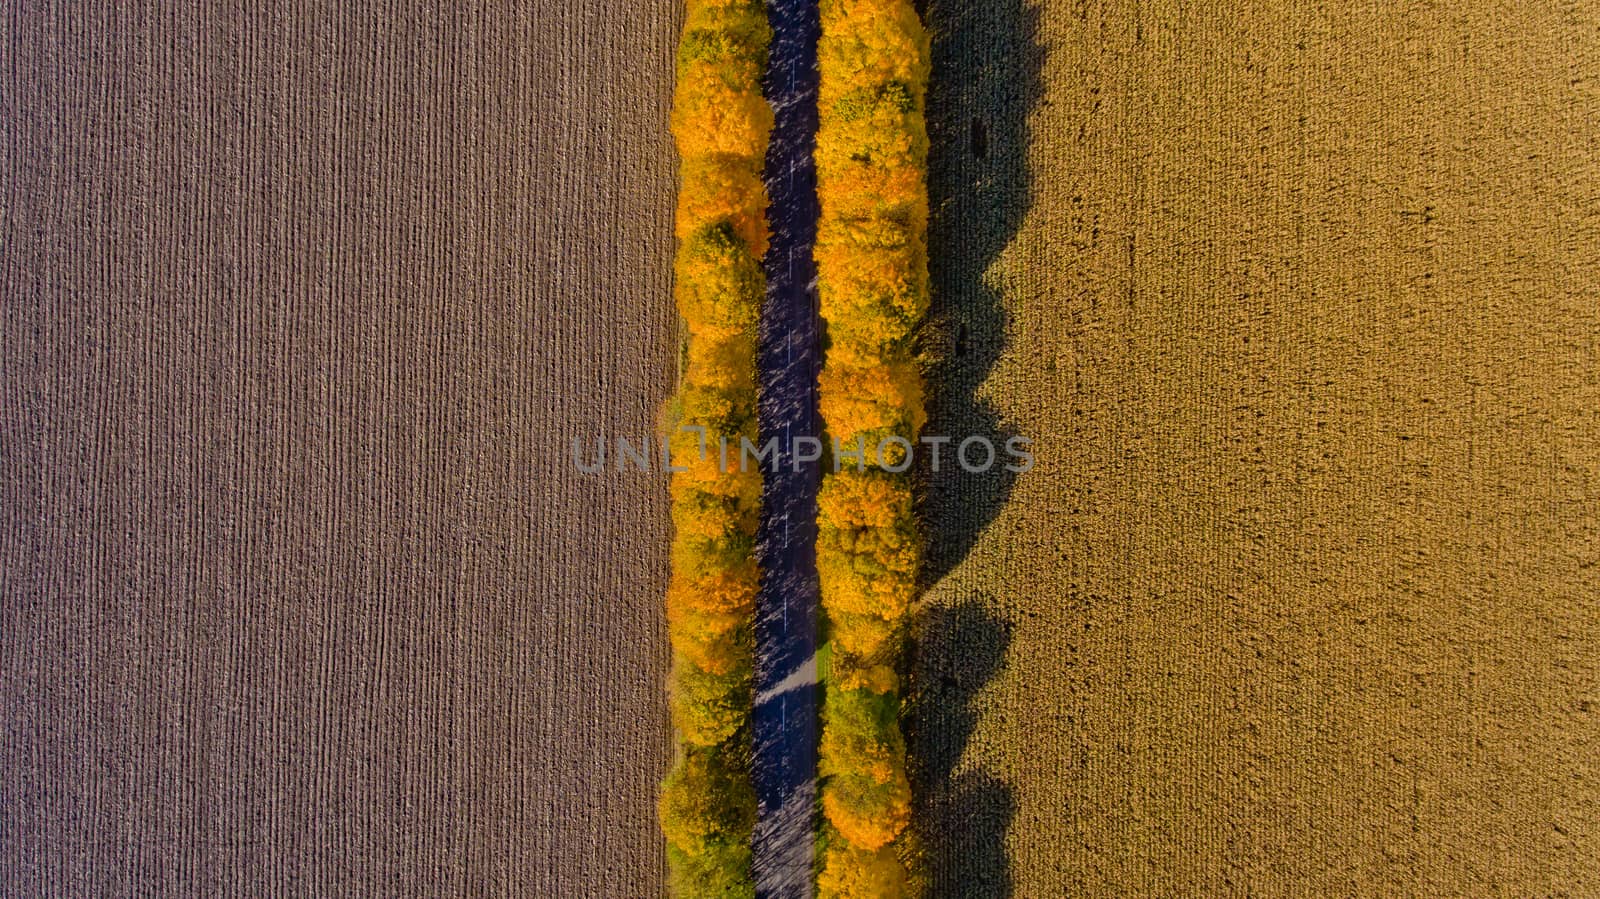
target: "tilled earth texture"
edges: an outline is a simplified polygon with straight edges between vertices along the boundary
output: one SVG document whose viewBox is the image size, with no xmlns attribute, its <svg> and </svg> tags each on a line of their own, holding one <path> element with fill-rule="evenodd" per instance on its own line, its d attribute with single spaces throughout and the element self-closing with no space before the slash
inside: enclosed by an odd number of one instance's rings
<svg viewBox="0 0 1600 899">
<path fill-rule="evenodd" d="M 912 744 L 918 760 L 921 823 L 937 896 L 1590 896 L 1600 883 L 1600 84 L 1600 10 L 1586 4 L 1053 2 L 930 0 L 935 49 L 932 261 L 940 330 L 930 433 L 1009 432 L 1033 438 L 1038 467 L 1014 478 L 944 475 L 929 484 L 930 590 L 919 628 Z"/>
<path fill-rule="evenodd" d="M 678 12 L 672 0 L 595 3 L 34 3 L 6 7 L 0 111 L 0 360 L 0 896 L 657 896 L 665 863 L 653 807 L 670 748 L 664 694 L 667 495 L 658 474 L 578 475 L 568 458 L 572 436 L 647 435 L 675 374 L 670 272 L 673 157 L 666 126 Z"/>
</svg>

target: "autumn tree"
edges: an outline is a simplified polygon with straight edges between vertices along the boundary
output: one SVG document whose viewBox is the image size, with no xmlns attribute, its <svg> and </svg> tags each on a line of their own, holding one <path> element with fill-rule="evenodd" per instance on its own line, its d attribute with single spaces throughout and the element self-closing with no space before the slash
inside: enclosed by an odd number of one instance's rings
<svg viewBox="0 0 1600 899">
<path fill-rule="evenodd" d="M 675 302 L 687 334 L 682 375 L 665 420 L 674 472 L 670 486 L 674 532 L 671 579 L 666 597 L 668 629 L 674 652 L 670 689 L 672 716 L 679 745 L 678 759 L 662 787 L 658 817 L 667 842 L 672 893 L 681 897 L 751 897 L 754 893 L 749 857 L 756 802 L 749 778 L 753 618 L 758 572 L 753 557 L 761 487 L 759 470 L 744 471 L 715 451 L 722 438 L 755 437 L 756 405 L 755 358 L 757 320 L 765 286 L 760 260 L 767 247 L 766 198 L 760 178 L 773 116 L 760 90 L 770 36 L 764 6 L 757 0 L 688 0 L 677 56 L 677 82 L 671 124 L 681 161 L 676 223 Z"/>
<path fill-rule="evenodd" d="M 840 463 L 825 477 L 819 496 L 817 562 L 830 651 L 819 760 L 825 832 L 818 886 L 823 897 L 894 897 L 910 895 L 914 881 L 906 830 L 912 804 L 899 721 L 899 656 L 920 566 L 920 540 L 913 515 L 908 453 L 925 421 L 922 381 L 912 345 L 928 307 L 925 93 L 929 69 L 928 37 L 910 0 L 822 0 L 821 9 L 819 124 L 815 154 L 821 215 L 815 252 L 821 312 L 829 339 L 819 383 L 819 411 Z"/>
</svg>

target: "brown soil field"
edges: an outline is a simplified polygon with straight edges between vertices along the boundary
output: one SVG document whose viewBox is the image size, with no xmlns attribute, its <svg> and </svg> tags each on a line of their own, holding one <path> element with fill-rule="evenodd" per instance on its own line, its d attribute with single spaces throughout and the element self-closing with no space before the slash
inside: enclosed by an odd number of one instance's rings
<svg viewBox="0 0 1600 899">
<path fill-rule="evenodd" d="M 936 896 L 1588 896 L 1600 881 L 1600 52 L 1600 14 L 1578 3 L 1190 4 L 1158 0 L 1055 2 L 932 0 L 928 12 L 937 40 L 931 120 L 935 311 L 950 336 L 933 371 L 932 434 L 997 429 L 1034 438 L 1038 468 L 1013 479 L 937 479 L 926 501 L 933 583 L 920 624 L 912 740 Z"/>
<path fill-rule="evenodd" d="M 666 124 L 678 11 L 672 0 L 619 3 L 295 3 L 12 5 L 2 14 L 0 324 L 0 891 L 5 896 L 429 895 L 657 896 L 665 866 L 653 805 L 670 750 L 665 700 L 666 493 L 660 475 L 578 476 L 567 457 L 572 436 L 647 436 L 674 377 L 675 326 L 669 292 L 673 174 Z"/>
</svg>

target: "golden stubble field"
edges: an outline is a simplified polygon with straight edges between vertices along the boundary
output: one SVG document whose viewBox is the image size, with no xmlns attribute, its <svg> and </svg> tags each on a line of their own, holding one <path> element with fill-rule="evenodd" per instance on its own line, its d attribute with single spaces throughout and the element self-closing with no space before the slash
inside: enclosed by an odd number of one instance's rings
<svg viewBox="0 0 1600 899">
<path fill-rule="evenodd" d="M 1226 8 L 1167 2 L 930 2 L 938 41 L 932 94 L 935 310 L 950 335 L 934 374 L 933 433 L 998 424 L 1035 438 L 1039 468 L 1011 482 L 935 483 L 927 503 L 933 573 L 917 658 L 920 809 L 938 895 L 1585 895 L 1600 878 L 1600 220 L 1600 16 L 1579 4 L 1248 4 Z"/>
<path fill-rule="evenodd" d="M 403 895 L 640 896 L 660 893 L 665 864 L 653 809 L 670 750 L 665 700 L 666 492 L 658 475 L 577 476 L 565 456 L 571 436 L 648 435 L 674 374 L 670 272 L 673 165 L 666 123 L 679 10 L 672 2 L 544 3 L 358 3 L 13 5 L 5 13 L 0 271 L 0 675 L 0 895 Z"/>
</svg>

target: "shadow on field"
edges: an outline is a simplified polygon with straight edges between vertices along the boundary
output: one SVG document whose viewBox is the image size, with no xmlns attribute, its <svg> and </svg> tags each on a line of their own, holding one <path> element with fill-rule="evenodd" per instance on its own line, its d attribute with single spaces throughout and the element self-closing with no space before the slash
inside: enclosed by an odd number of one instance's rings
<svg viewBox="0 0 1600 899">
<path fill-rule="evenodd" d="M 920 620 L 917 634 L 918 674 L 908 704 L 908 735 L 913 741 L 917 803 L 916 814 L 925 855 L 930 897 L 974 899 L 1012 895 L 1010 868 L 1004 841 L 1014 811 L 1011 789 L 998 778 L 982 770 L 955 771 L 978 720 L 975 697 L 1001 668 L 1010 640 L 1009 625 L 995 614 L 986 598 L 975 598 L 959 604 L 928 609 Z"/>
<path fill-rule="evenodd" d="M 977 393 L 1006 348 L 1006 319 L 1000 291 L 984 275 L 1017 233 L 1029 205 L 1030 187 L 1026 157 L 1028 114 L 1037 98 L 1041 51 L 1034 41 L 1037 14 L 1021 0 L 930 0 L 923 15 L 933 37 L 933 74 L 928 96 L 930 224 L 929 259 L 932 293 L 928 326 L 923 335 L 929 414 L 925 434 L 951 437 L 936 477 L 926 468 L 931 456 L 924 452 L 922 519 L 928 545 L 924 577 L 933 584 L 960 563 L 1009 497 L 1015 475 L 1005 469 L 1004 441 L 1011 436 L 996 410 Z M 966 436 L 983 436 L 995 441 L 999 460 L 984 474 L 964 472 L 950 456 Z"/>
<path fill-rule="evenodd" d="M 963 561 L 1009 497 L 1016 475 L 1005 470 L 1004 440 L 1014 435 L 978 391 L 1006 349 L 1007 325 L 1001 292 L 984 275 L 1018 233 L 1030 201 L 1027 118 L 1038 97 L 1042 51 L 1035 41 L 1037 14 L 1024 0 L 932 0 L 918 5 L 933 36 L 933 73 L 928 96 L 931 308 L 924 340 L 929 419 L 924 433 L 951 437 L 984 436 L 995 441 L 1001 461 L 984 474 L 967 473 L 944 458 L 937 476 L 928 469 L 928 454 L 922 454 L 920 517 L 927 543 L 923 586 L 932 586 Z M 1004 841 L 1015 810 L 1010 788 L 994 774 L 971 768 L 955 773 L 977 721 L 974 698 L 1002 667 L 1011 632 L 989 598 L 981 596 L 925 611 L 917 621 L 907 727 L 930 897 L 1010 897 L 1013 885 Z"/>
</svg>

